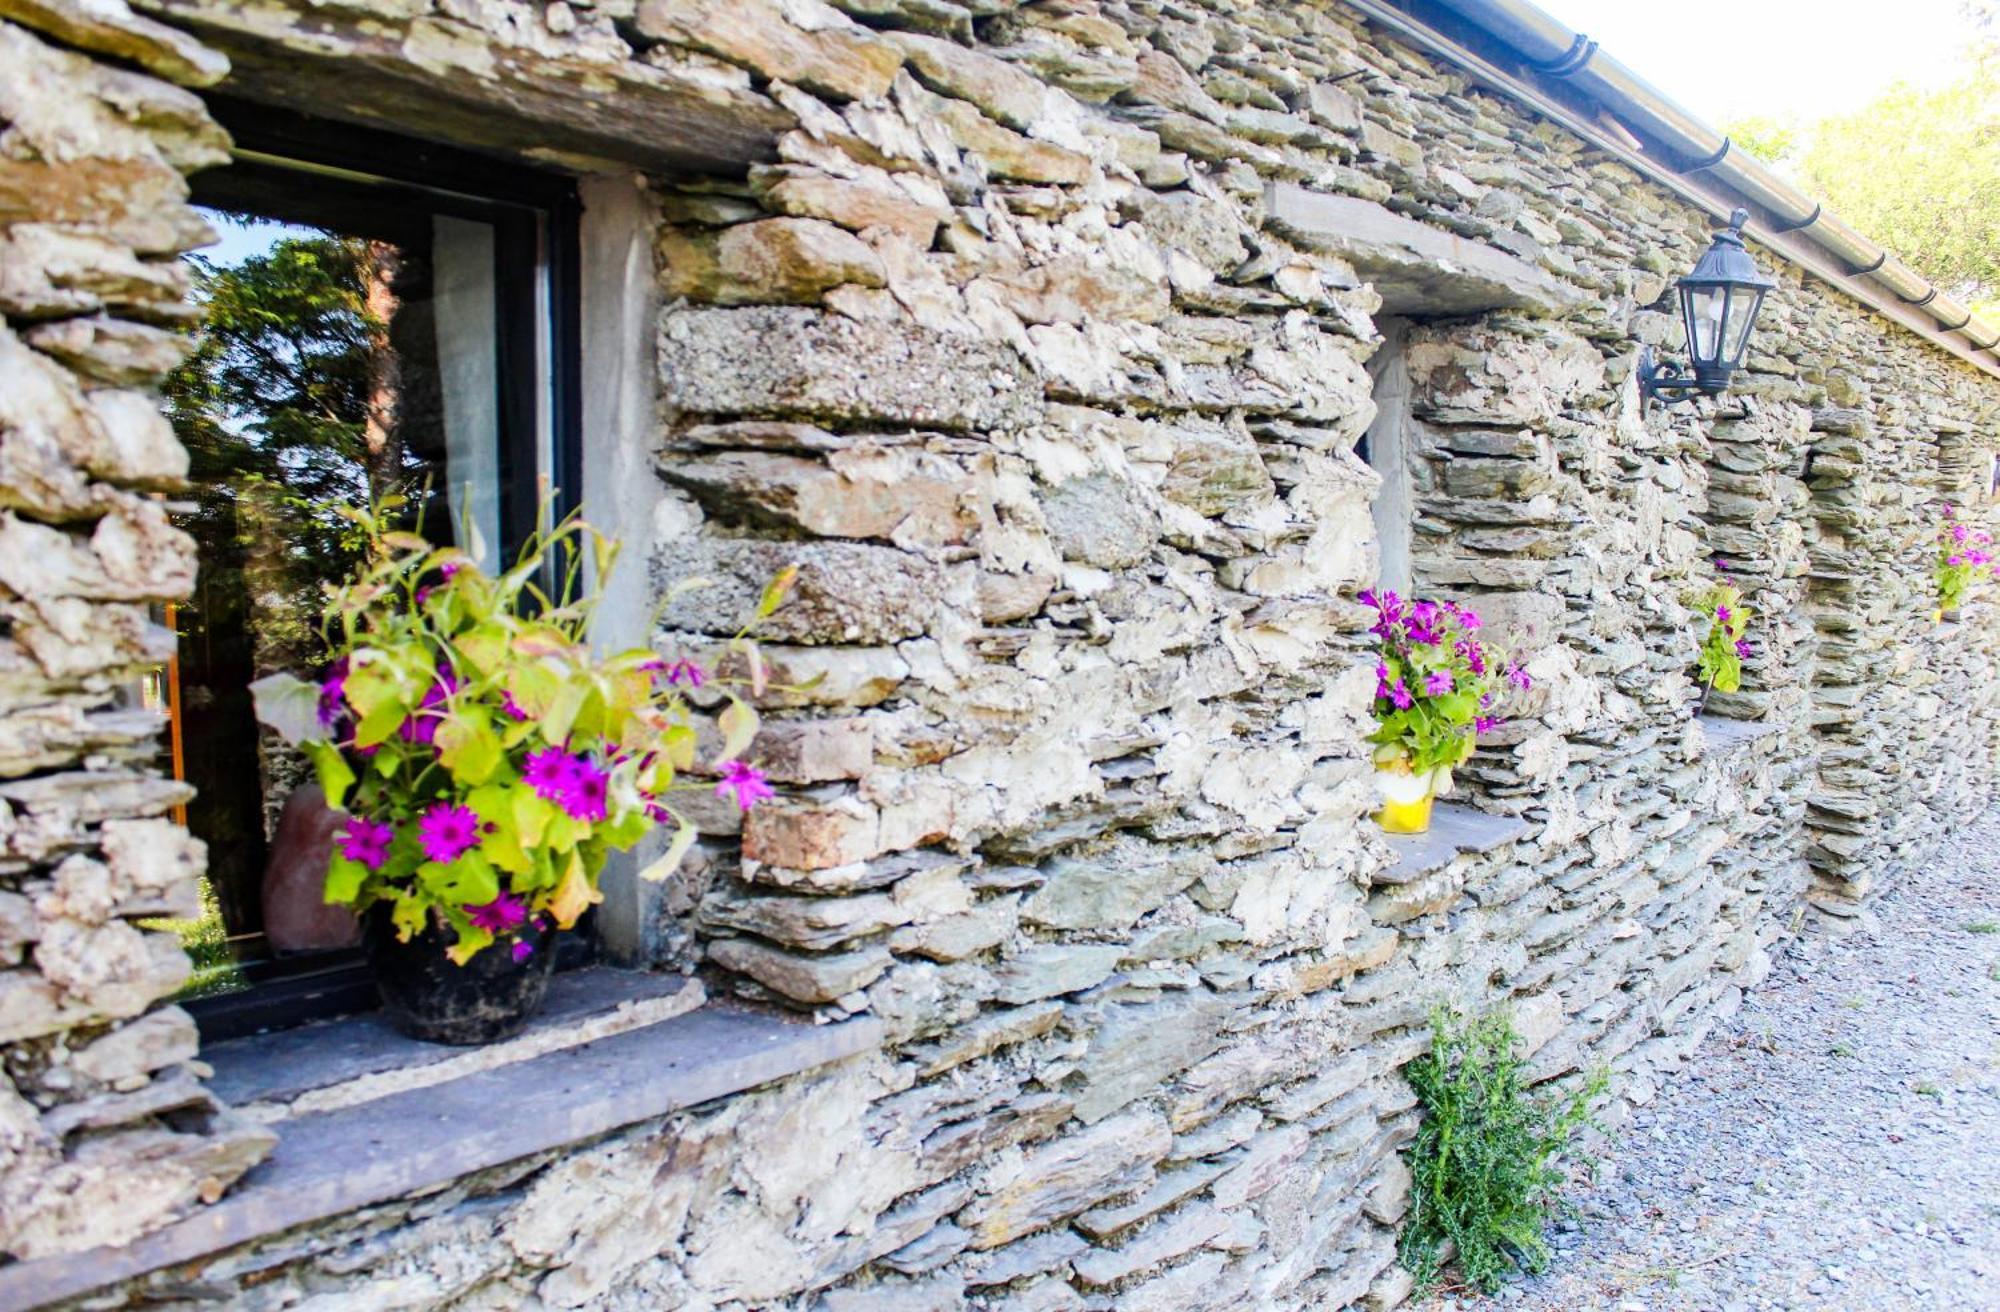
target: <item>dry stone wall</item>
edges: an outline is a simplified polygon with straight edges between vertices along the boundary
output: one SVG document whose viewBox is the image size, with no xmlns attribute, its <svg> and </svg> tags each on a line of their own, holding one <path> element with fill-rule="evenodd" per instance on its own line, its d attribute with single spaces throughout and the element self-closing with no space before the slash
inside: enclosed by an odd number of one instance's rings
<svg viewBox="0 0 2000 1312">
<path fill-rule="evenodd" d="M 131 690 L 173 650 L 157 609 L 187 595 L 194 578 L 194 543 L 170 525 L 162 498 L 181 486 L 188 462 L 149 389 L 181 358 L 189 309 L 179 253 L 213 239 L 206 225 L 185 203 L 185 172 L 224 162 L 227 142 L 194 93 L 172 82 L 212 83 L 225 63 L 182 34 L 106 11 L 30 6 L 34 30 L 0 21 L 0 569 L 0 1045 L 0 1251 L 23 1259 L 131 1238 L 220 1193 L 270 1149 L 269 1133 L 237 1123 L 200 1084 L 195 1023 L 178 1007 L 160 1005 L 189 975 L 177 936 L 141 927 L 145 917 L 196 915 L 204 849 L 169 817 L 189 792 L 157 771 L 158 716 L 137 706 Z M 138 64 L 143 74 L 83 52 Z"/>
<path fill-rule="evenodd" d="M 716 812 L 653 937 L 720 991 L 828 1018 L 869 1013 L 890 1029 L 883 1052 L 130 1285 L 127 1297 L 289 1306 L 924 1309 L 1389 1308 L 1409 1289 L 1393 1261 L 1414 1099 L 1401 1077 L 1434 1005 L 1510 1006 L 1543 1079 L 1609 1066 L 1615 1121 L 1735 1003 L 1806 902 L 1846 918 L 1991 785 L 1994 632 L 1982 608 L 1941 630 L 1929 622 L 1929 520 L 1941 495 L 1978 510 L 2000 387 L 1831 291 L 1787 272 L 1732 396 L 1697 410 L 1642 414 L 1631 375 L 1642 342 L 1678 349 L 1668 286 L 1706 242 L 1707 221 L 1629 170 L 1334 5 L 757 0 L 319 7 L 148 0 L 148 10 L 230 53 L 239 93 L 565 162 L 643 158 L 659 203 L 660 507 L 645 527 L 656 578 L 718 581 L 663 613 L 662 651 L 712 654 L 774 568 L 800 566 L 795 598 L 768 628 L 765 757 L 786 795 L 742 822 Z M 139 491 L 172 484 L 174 449 L 136 391 L 175 358 L 173 253 L 195 242 L 177 170 L 219 161 L 197 99 L 109 61 L 218 74 L 217 55 L 151 21 L 0 3 L 39 80 L 7 83 L 0 216 L 7 220 L 8 378 L 45 378 L 58 413 L 8 416 L 7 531 L 58 545 L 4 561 L 75 561 L 55 594 L 9 576 L 8 880 L 11 1191 L 66 1167 L 60 1125 L 88 1125 L 93 1158 L 151 1180 L 154 1142 L 214 1153 L 228 1136 L 135 1142 L 61 1107 L 94 1106 L 87 1045 L 155 1026 L 154 1068 L 193 1056 L 185 1018 L 169 1009 L 93 1036 L 174 986 L 166 945 L 140 988 L 86 988 L 159 903 L 63 894 L 62 868 L 118 874 L 118 827 L 178 799 L 143 768 L 143 728 L 107 747 L 99 709 L 125 671 L 156 657 L 142 603 L 187 586 L 186 548 Z M 1538 691 L 1463 773 L 1468 802 L 1523 824 L 1427 869 L 1403 863 L 1370 823 L 1368 618 L 1352 597 L 1375 576 L 1377 475 L 1353 451 L 1376 411 L 1368 373 L 1391 255 L 1270 217 L 1281 186 L 1341 197 L 1486 248 L 1477 277 L 1398 272 L 1395 313 L 1407 317 L 1416 577 L 1424 591 L 1472 600 L 1526 657 Z M 1694 721 L 1689 605 L 1721 556 L 1759 611 L 1747 687 Z M 17 1256 L 104 1241 L 63 1217 L 8 1231 Z M 102 141 L 71 145 L 67 94 L 88 90 Z M 159 883 L 185 898 L 192 852 Z"/>
</svg>

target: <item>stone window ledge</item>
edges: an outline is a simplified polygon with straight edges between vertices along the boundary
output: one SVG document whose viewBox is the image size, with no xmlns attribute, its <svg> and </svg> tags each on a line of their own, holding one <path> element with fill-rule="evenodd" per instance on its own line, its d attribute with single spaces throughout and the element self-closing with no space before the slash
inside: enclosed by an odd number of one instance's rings
<svg viewBox="0 0 2000 1312">
<path fill-rule="evenodd" d="M 1443 868 L 1462 854 L 1483 854 L 1525 836 L 1532 825 L 1525 818 L 1491 814 L 1462 804 L 1439 802 L 1434 805 L 1430 831 L 1417 835 L 1382 835 L 1394 854 L 1392 861 L 1374 877 L 1377 884 L 1408 884 Z"/>
<path fill-rule="evenodd" d="M 571 975 L 533 1028 L 509 1044 L 515 1057 L 413 1043 L 364 1017 L 291 1032 L 242 1040 L 213 1049 L 217 1090 L 233 1090 L 274 1124 L 280 1139 L 272 1154 L 218 1202 L 130 1244 L 0 1267 L 0 1312 L 37 1307 L 323 1219 L 442 1185 L 472 1172 L 606 1134 L 619 1128 L 776 1081 L 881 1046 L 885 1027 L 872 1017 L 821 1026 L 712 1002 L 585 1040 L 535 1051 L 557 1032 L 605 1024 L 604 1016 L 671 1010 L 682 994 L 699 1004 L 700 988 L 687 982 L 602 970 Z M 332 1089 L 372 1088 L 372 1097 L 329 1098 L 326 1109 L 304 1111 Z M 599 989 L 594 1016 L 581 1000 Z M 487 1054 L 475 1068 L 454 1065 Z"/>
</svg>

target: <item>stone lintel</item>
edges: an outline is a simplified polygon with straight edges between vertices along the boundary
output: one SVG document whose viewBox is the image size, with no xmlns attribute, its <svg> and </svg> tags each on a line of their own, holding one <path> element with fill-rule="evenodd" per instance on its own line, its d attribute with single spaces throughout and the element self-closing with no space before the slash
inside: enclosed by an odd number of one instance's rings
<svg viewBox="0 0 2000 1312">
<path fill-rule="evenodd" d="M 1384 835 L 1394 854 L 1393 861 L 1374 877 L 1377 884 L 1406 884 L 1445 867 L 1460 854 L 1481 854 L 1525 836 L 1531 826 L 1525 818 L 1489 814 L 1461 804 L 1441 802 L 1435 803 L 1429 832 L 1417 835 Z"/>
<path fill-rule="evenodd" d="M 496 34 L 461 20 L 434 15 L 413 19 L 376 14 L 366 23 L 329 23 L 316 4 L 287 0 L 250 6 L 207 0 L 136 0 L 137 7 L 193 35 L 228 58 L 233 70 L 215 89 L 245 100 L 406 134 L 418 123 L 425 139 L 585 172 L 624 168 L 734 172 L 775 158 L 775 138 L 796 124 L 793 116 L 768 97 L 747 87 L 726 87 L 674 67 L 503 44 Z"/>
<path fill-rule="evenodd" d="M 1577 294 L 1542 269 L 1500 249 L 1403 216 L 1362 198 L 1310 191 L 1293 183 L 1276 182 L 1266 186 L 1267 223 L 1283 235 L 1312 249 L 1341 256 L 1381 295 L 1384 314 L 1457 315 L 1511 307 L 1554 313 L 1577 301 Z"/>
<path fill-rule="evenodd" d="M 257 1239 L 447 1183 L 481 1169 L 588 1140 L 628 1125 L 769 1083 L 874 1049 L 883 1041 L 884 1025 L 870 1017 L 822 1027 L 737 1007 L 712 1005 L 679 1017 L 521 1062 L 337 1110 L 298 1116 L 282 1122 L 277 1149 L 224 1199 L 130 1244 L 0 1267 L 0 1312 L 22 1312 Z"/>
</svg>

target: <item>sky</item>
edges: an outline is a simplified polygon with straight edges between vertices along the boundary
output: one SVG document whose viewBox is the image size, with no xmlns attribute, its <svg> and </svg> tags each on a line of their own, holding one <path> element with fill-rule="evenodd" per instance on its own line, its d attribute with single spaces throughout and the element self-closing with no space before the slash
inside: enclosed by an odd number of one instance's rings
<svg viewBox="0 0 2000 1312">
<path fill-rule="evenodd" d="M 314 236 L 314 230 L 265 219 L 240 216 L 204 207 L 197 207 L 220 236 L 217 243 L 198 252 L 204 258 L 220 266 L 233 267 L 252 255 L 267 254 L 280 239 Z"/>
<path fill-rule="evenodd" d="M 1679 0 L 1666 4 L 1641 3 L 1637 0 L 1532 0 L 1544 11 L 1597 41 L 1602 48 L 1711 126 L 1749 115 L 1811 119 L 1858 108 L 1898 79 L 1924 85 L 1950 80 L 1952 63 L 1966 46 L 1970 29 L 1957 0 Z"/>
</svg>

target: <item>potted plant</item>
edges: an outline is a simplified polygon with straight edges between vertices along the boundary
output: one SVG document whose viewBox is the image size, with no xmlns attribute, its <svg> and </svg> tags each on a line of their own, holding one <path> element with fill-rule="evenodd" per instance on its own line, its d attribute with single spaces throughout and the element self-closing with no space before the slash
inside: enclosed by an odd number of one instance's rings
<svg viewBox="0 0 2000 1312">
<path fill-rule="evenodd" d="M 490 577 L 466 554 L 393 526 L 394 497 L 372 511 L 347 510 L 366 546 L 357 575 L 331 593 L 322 625 L 331 662 L 317 682 L 281 673 L 255 684 L 259 718 L 310 756 L 328 804 L 344 815 L 325 874 L 324 899 L 361 914 L 364 951 L 390 1021 L 414 1037 L 445 1043 L 484 1044 L 518 1032 L 543 1000 L 552 963 L 551 940 L 601 898 L 597 883 L 609 852 L 629 848 L 658 825 L 675 830 L 666 850 L 641 873 L 654 881 L 673 871 L 697 834 L 670 801 L 677 791 L 711 786 L 683 779 L 696 765 L 697 731 L 684 694 L 709 679 L 700 666 L 637 648 L 604 657 L 588 646 L 589 621 L 617 558 L 617 546 L 579 518 L 537 532 L 505 574 Z M 752 709 L 726 687 L 714 791 L 746 810 L 772 793 L 759 771 L 740 759 L 759 726 Z M 783 598 L 788 573 L 766 590 L 757 615 L 768 616 Z M 739 635 L 756 671 L 755 648 Z"/>
<path fill-rule="evenodd" d="M 1483 624 L 1475 611 L 1448 601 L 1403 601 L 1395 592 L 1363 592 L 1359 600 L 1376 608 L 1377 618 L 1371 630 L 1380 641 L 1373 709 L 1379 728 L 1366 740 L 1376 745 L 1373 756 L 1381 805 L 1375 819 L 1387 833 L 1412 834 L 1428 831 L 1434 797 L 1451 789 L 1451 770 L 1470 757 L 1479 736 L 1502 723 L 1492 712 L 1507 682 L 1524 691 L 1533 683 L 1526 670 L 1476 636 Z"/>
<path fill-rule="evenodd" d="M 1989 532 L 1974 528 L 1958 518 L 1953 504 L 1943 506 L 1938 533 L 1938 549 L 1935 573 L 1938 604 L 1933 615 L 1934 623 L 1956 617 L 1974 581 L 1992 573 L 1994 561 L 1990 550 L 1994 539 Z"/>
<path fill-rule="evenodd" d="M 1702 690 L 1696 707 L 1696 715 L 1704 713 L 1711 692 L 1716 689 L 1729 693 L 1737 692 L 1741 685 L 1742 660 L 1751 655 L 1752 647 L 1744 635 L 1752 612 L 1743 601 L 1740 588 L 1718 581 L 1693 599 L 1694 609 L 1708 617 L 1708 630 L 1698 654 L 1696 676 Z M 1718 561 L 1718 569 L 1725 567 Z"/>
</svg>

